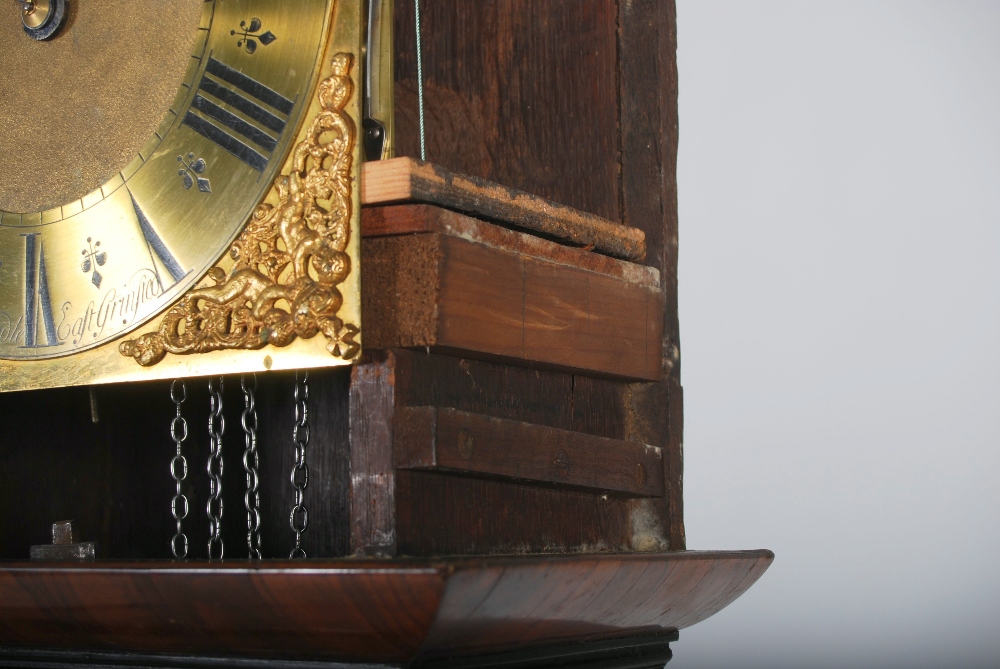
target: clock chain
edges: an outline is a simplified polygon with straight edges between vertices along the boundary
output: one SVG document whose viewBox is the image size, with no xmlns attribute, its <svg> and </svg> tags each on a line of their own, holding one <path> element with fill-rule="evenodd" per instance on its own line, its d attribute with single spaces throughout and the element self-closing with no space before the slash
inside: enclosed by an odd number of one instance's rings
<svg viewBox="0 0 1000 669">
<path fill-rule="evenodd" d="M 302 535 L 308 526 L 308 512 L 303 502 L 304 492 L 309 482 L 309 470 L 306 458 L 310 437 L 310 429 L 308 421 L 308 398 L 309 394 L 308 373 L 304 373 L 300 381 L 299 372 L 296 372 L 294 392 L 295 418 L 292 436 L 295 448 L 295 461 L 290 477 L 291 483 L 295 490 L 295 502 L 289 517 L 290 526 L 295 535 L 295 544 L 289 555 L 290 558 L 306 558 L 306 553 L 302 546 Z"/>
<path fill-rule="evenodd" d="M 221 525 L 223 513 L 222 484 L 223 469 L 222 440 L 225 428 L 225 421 L 223 413 L 223 380 L 220 376 L 217 380 L 210 379 L 208 385 L 210 400 L 210 410 L 208 423 L 210 442 L 210 452 L 207 465 L 207 471 L 210 481 L 210 495 L 206 504 L 206 511 L 209 521 L 208 559 L 223 559 L 224 547 L 221 535 Z"/>
<path fill-rule="evenodd" d="M 244 397 L 244 408 L 241 419 L 246 445 L 243 456 L 243 464 L 246 472 L 247 486 L 244 499 L 248 518 L 247 539 L 248 552 L 251 559 L 261 559 L 261 553 L 259 477 L 258 473 L 259 461 L 257 446 L 257 415 L 255 403 L 257 380 L 256 374 L 251 374 L 252 385 L 248 384 L 246 375 L 242 376 L 240 382 Z"/>
<path fill-rule="evenodd" d="M 182 443 L 188 438 L 188 425 L 182 414 L 181 406 L 186 399 L 186 386 L 183 380 L 174 380 L 170 387 L 170 398 L 175 405 L 176 413 L 170 424 L 170 435 L 175 444 L 175 455 L 171 461 L 171 473 L 175 483 L 175 494 L 171 503 L 171 512 L 176 524 L 176 532 L 171 541 L 171 552 L 176 559 L 185 559 L 188 554 L 188 539 L 182 530 L 182 521 L 187 515 L 189 510 L 188 499 L 182 492 L 182 482 L 186 479 L 188 467 L 186 459 L 182 454 Z"/>
</svg>

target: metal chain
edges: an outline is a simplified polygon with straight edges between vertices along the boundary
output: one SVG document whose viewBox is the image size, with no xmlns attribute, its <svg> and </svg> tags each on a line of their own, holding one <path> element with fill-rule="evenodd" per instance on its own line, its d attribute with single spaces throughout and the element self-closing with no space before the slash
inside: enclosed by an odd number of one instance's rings
<svg viewBox="0 0 1000 669">
<path fill-rule="evenodd" d="M 290 553 L 289 558 L 306 558 L 306 553 L 301 544 L 302 536 L 308 525 L 308 512 L 303 503 L 304 492 L 308 484 L 309 470 L 306 460 L 307 450 L 309 444 L 310 432 L 308 421 L 308 373 L 304 373 L 301 382 L 297 371 L 294 391 L 295 413 L 295 422 L 292 435 L 295 448 L 295 461 L 290 478 L 295 491 L 295 503 L 289 517 L 290 526 L 295 535 L 295 545 Z"/>
<path fill-rule="evenodd" d="M 247 543 L 250 559 L 261 559 L 261 552 L 259 480 L 258 472 L 259 460 L 257 448 L 257 414 L 255 406 L 255 394 L 257 386 L 256 374 L 252 374 L 252 386 L 248 385 L 246 377 L 242 376 L 240 382 L 244 397 L 245 405 L 241 419 L 242 426 L 245 436 L 246 447 L 243 456 L 243 464 L 246 472 L 247 486 L 244 500 L 248 518 Z"/>
<path fill-rule="evenodd" d="M 186 558 L 188 554 L 188 539 L 182 530 L 182 520 L 187 516 L 189 509 L 188 499 L 182 492 L 182 482 L 186 479 L 188 468 L 186 459 L 182 454 L 182 443 L 188 437 L 188 428 L 186 420 L 182 416 L 181 405 L 186 399 L 186 387 L 183 380 L 174 380 L 170 387 L 170 397 L 176 408 L 176 413 L 170 424 L 170 435 L 175 444 L 176 452 L 171 461 L 171 473 L 175 483 L 175 494 L 172 499 L 171 506 L 171 512 L 176 524 L 176 532 L 171 541 L 171 550 L 174 557 L 178 559 Z"/>
<path fill-rule="evenodd" d="M 223 380 L 220 376 L 217 380 L 209 379 L 208 387 L 210 398 L 210 411 L 208 425 L 210 440 L 210 453 L 207 465 L 207 471 L 210 481 L 210 495 L 206 504 L 206 511 L 209 521 L 208 559 L 223 559 L 224 547 L 221 535 L 221 524 L 223 513 L 222 484 L 223 469 L 222 438 L 225 428 L 225 422 L 223 414 Z"/>
</svg>

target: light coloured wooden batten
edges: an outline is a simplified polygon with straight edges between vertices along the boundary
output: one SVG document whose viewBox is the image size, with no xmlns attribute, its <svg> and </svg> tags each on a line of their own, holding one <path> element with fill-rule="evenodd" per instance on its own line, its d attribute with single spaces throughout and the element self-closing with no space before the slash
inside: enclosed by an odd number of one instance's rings
<svg viewBox="0 0 1000 669">
<path fill-rule="evenodd" d="M 642 261 L 646 253 L 645 234 L 639 229 L 622 225 L 552 201 L 476 177 L 457 174 L 437 165 L 422 162 L 406 157 L 364 163 L 361 178 L 362 204 L 366 206 L 404 202 L 424 202 L 463 212 L 556 238 L 571 244 L 630 261 Z"/>
</svg>

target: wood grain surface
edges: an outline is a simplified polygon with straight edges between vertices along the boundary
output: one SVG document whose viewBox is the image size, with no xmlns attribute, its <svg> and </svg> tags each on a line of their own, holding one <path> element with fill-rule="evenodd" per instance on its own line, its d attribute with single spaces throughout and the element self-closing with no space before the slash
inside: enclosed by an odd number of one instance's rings
<svg viewBox="0 0 1000 669">
<path fill-rule="evenodd" d="M 492 480 L 431 472 L 396 470 L 397 553 L 405 555 L 544 553 L 646 550 L 662 550 L 669 547 L 663 529 L 667 520 L 651 516 L 648 498 L 629 498 L 583 489 L 561 489 L 511 480 Z M 624 441 L 629 417 L 624 414 L 627 383 L 499 363 L 403 349 L 393 350 L 396 407 L 436 406 Z"/>
<path fill-rule="evenodd" d="M 666 521 L 670 547 L 680 549 L 686 545 L 683 511 L 683 396 L 677 304 L 678 219 L 676 166 L 678 138 L 677 22 L 675 0 L 547 0 L 543 3 L 527 0 L 438 0 L 422 10 L 423 64 L 427 95 L 427 159 L 450 170 L 490 179 L 646 232 L 647 264 L 660 270 L 664 293 L 663 380 L 655 384 L 635 383 L 620 395 L 623 404 L 615 411 L 628 417 L 626 429 L 634 438 L 664 449 L 665 479 L 668 493 L 655 512 Z M 402 3 L 395 13 L 397 138 L 398 155 L 419 156 L 413 3 Z"/>
<path fill-rule="evenodd" d="M 395 527 L 396 523 L 395 476 L 392 457 L 393 419 L 395 408 L 395 365 L 392 353 L 366 354 L 362 363 L 353 367 L 350 395 L 351 475 L 349 484 L 351 503 L 350 523 L 351 533 L 351 553 L 363 556 L 391 556 L 396 554 Z"/>
<path fill-rule="evenodd" d="M 367 272 L 361 295 L 366 316 L 366 345 L 373 348 L 424 347 L 467 356 L 596 373 L 620 378 L 655 380 L 661 376 L 662 296 L 657 288 L 616 277 L 471 241 L 448 233 L 428 233 L 363 239 L 361 260 Z"/>
<path fill-rule="evenodd" d="M 641 230 L 625 226 L 547 199 L 474 176 L 452 172 L 438 165 L 422 162 L 406 157 L 364 163 L 361 177 L 361 196 L 363 206 L 411 201 L 429 203 L 500 222 L 504 225 L 522 228 L 602 253 L 632 261 L 642 261 L 645 256 L 645 235 Z"/>
<path fill-rule="evenodd" d="M 13 562 L 0 566 L 0 645 L 9 646 L 294 659 L 322 659 L 401 663 L 413 659 L 497 652 L 559 642 L 620 637 L 646 632 L 682 629 L 720 611 L 753 584 L 774 559 L 769 551 L 675 553 L 635 556 L 538 557 L 435 560 L 192 563 L 163 562 L 44 566 Z"/>
<path fill-rule="evenodd" d="M 679 136 L 677 50 L 677 21 L 675 0 L 632 0 L 617 3 L 617 24 L 619 28 L 618 81 L 621 182 L 621 223 L 642 229 L 646 233 L 647 251 L 646 263 L 660 270 L 664 296 L 663 353 L 663 379 L 655 384 L 632 384 L 629 395 L 631 430 L 636 439 L 664 448 L 665 479 L 668 491 L 656 514 L 669 519 L 668 534 L 671 547 L 683 548 L 686 544 L 683 510 L 683 397 L 677 293 L 677 274 L 679 231 L 676 167 Z"/>
<path fill-rule="evenodd" d="M 396 468 L 490 476 L 532 482 L 580 487 L 603 493 L 618 493 L 642 497 L 663 495 L 662 456 L 660 449 L 639 443 L 587 435 L 576 432 L 437 407 L 409 407 L 397 410 L 394 419 L 393 451 Z"/>
<path fill-rule="evenodd" d="M 631 39 L 629 33 L 619 37 L 616 0 L 438 0 L 421 4 L 427 159 L 450 170 L 479 177 L 537 195 L 613 221 L 619 221 L 620 179 L 619 147 L 618 58 L 619 40 Z M 396 50 L 395 75 L 397 155 L 420 158 L 413 2 L 396 2 L 394 18 Z"/>
<path fill-rule="evenodd" d="M 659 270 L 648 265 L 631 262 L 560 243 L 481 220 L 434 205 L 424 204 L 398 204 L 367 207 L 361 211 L 361 228 L 363 237 L 395 236 L 424 232 L 439 232 L 496 248 L 608 275 L 632 283 L 655 288 L 660 286 Z"/>
</svg>

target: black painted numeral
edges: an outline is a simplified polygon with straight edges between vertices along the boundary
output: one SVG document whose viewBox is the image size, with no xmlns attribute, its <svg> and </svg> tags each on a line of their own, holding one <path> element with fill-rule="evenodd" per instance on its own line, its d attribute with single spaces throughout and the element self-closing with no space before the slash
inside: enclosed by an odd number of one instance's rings
<svg viewBox="0 0 1000 669">
<path fill-rule="evenodd" d="M 183 124 L 221 147 L 257 171 L 264 171 L 286 125 L 294 103 L 270 88 L 210 56 L 195 97 L 183 120 Z"/>
<path fill-rule="evenodd" d="M 180 264 L 164 243 L 153 227 L 145 214 L 132 196 L 131 199 L 141 231 L 151 255 L 151 260 L 155 254 L 175 282 L 165 287 L 156 264 L 154 260 L 153 269 L 160 287 L 161 291 L 168 289 L 186 276 L 189 272 L 184 271 Z"/>
<path fill-rule="evenodd" d="M 24 348 L 36 348 L 59 345 L 57 337 L 49 291 L 45 258 L 40 233 L 21 234 L 25 241 L 25 335 Z M 39 344 L 38 333 L 39 319 L 43 328 L 46 344 Z"/>
</svg>

